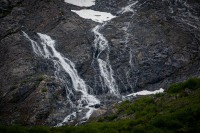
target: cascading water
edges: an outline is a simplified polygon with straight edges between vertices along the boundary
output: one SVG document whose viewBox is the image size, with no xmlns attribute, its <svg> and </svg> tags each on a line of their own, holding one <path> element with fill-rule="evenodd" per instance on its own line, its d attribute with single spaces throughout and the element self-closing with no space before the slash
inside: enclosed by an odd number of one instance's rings
<svg viewBox="0 0 200 133">
<path fill-rule="evenodd" d="M 136 5 L 138 2 L 139 1 L 135 1 L 135 2 L 125 7 L 123 7 L 119 12 L 118 10 L 118 14 L 119 14 L 123 15 L 124 13 L 131 12 L 132 13 L 131 18 L 134 16 L 135 12 L 135 11 L 132 7 Z M 127 47 L 127 43 L 129 42 L 129 38 L 130 34 L 129 35 L 128 30 L 130 26 L 130 22 L 125 23 L 125 26 L 123 28 L 123 29 L 125 33 L 125 47 Z"/>
<path fill-rule="evenodd" d="M 109 47 L 108 42 L 104 36 L 98 31 L 106 25 L 106 23 L 101 24 L 103 25 L 98 25 L 94 28 L 92 30 L 95 36 L 94 45 L 95 50 L 94 53 L 94 60 L 97 60 L 99 67 L 101 77 L 99 78 L 103 78 L 100 80 L 103 81 L 102 85 L 108 87 L 110 93 L 115 94 L 113 95 L 119 96 L 118 86 L 117 85 L 115 80 L 113 76 L 113 71 L 111 66 L 109 62 L 109 54 L 110 50 Z M 106 59 L 104 59 L 104 60 L 100 58 L 100 54 L 106 50 Z"/>
<path fill-rule="evenodd" d="M 106 87 L 108 88 L 110 93 L 115 95 L 118 96 L 120 95 L 120 93 L 118 89 L 118 86 L 115 80 L 114 75 L 109 59 L 110 50 L 109 46 L 108 41 L 100 32 L 100 30 L 104 28 L 104 26 L 108 23 L 106 22 L 102 23 L 104 24 L 98 25 L 92 29 L 92 33 L 93 32 L 95 36 L 94 45 L 93 43 L 94 49 L 94 55 L 93 53 L 94 60 L 97 60 L 100 72 L 100 78 L 102 83 L 102 88 Z M 127 12 L 133 12 L 134 14 L 134 10 L 131 7 L 137 4 L 138 1 L 132 3 L 118 11 L 119 14 L 123 14 Z M 106 53 L 106 55 L 103 60 L 102 58 L 104 57 L 100 57 L 100 56 L 102 52 Z M 128 43 L 128 38 L 129 36 L 127 32 L 126 39 L 126 43 Z M 126 30 L 129 28 L 130 23 L 129 22 L 126 28 L 125 26 Z"/>
<path fill-rule="evenodd" d="M 134 51 L 135 50 L 130 47 L 129 47 L 128 43 L 129 45 L 129 41 L 130 35 L 129 30 L 131 23 L 132 22 L 125 22 L 123 27 L 122 29 L 124 33 L 125 37 L 124 35 L 124 40 L 121 42 L 124 42 L 125 46 L 124 45 L 125 50 L 127 47 L 129 51 L 129 63 L 130 67 L 126 72 L 125 76 L 126 78 L 126 82 L 128 83 L 129 87 L 133 89 L 135 87 L 132 85 L 136 84 L 137 80 L 136 78 L 135 81 L 131 81 L 135 83 L 133 84 L 134 83 L 130 83 L 129 76 L 130 78 L 130 73 L 134 67 L 134 64 L 132 60 L 133 60 L 133 54 L 132 54 Z M 122 15 L 129 12 L 132 13 L 130 17 L 131 19 L 134 16 L 135 12 L 136 12 L 134 8 L 135 8 L 137 3 L 139 2 L 137 1 L 134 2 L 124 7 L 119 11 L 117 13 L 121 15 Z M 141 6 L 142 5 L 137 5 L 137 7 Z M 123 83 L 122 79 L 121 82 Z"/>
<path fill-rule="evenodd" d="M 1 41 L 0 46 L 0 71 L 1 87 L 0 97 L 2 104 L 0 112 L 1 122 L 11 124 L 20 123 L 40 125 L 60 126 L 66 124 L 72 125 L 79 124 L 86 121 L 91 116 L 93 121 L 99 117 L 104 116 L 111 111 L 113 105 L 126 96 L 129 98 L 138 95 L 154 94 L 154 90 L 161 87 L 165 88 L 171 83 L 185 80 L 187 77 L 200 75 L 199 63 L 200 39 L 200 5 L 198 0 L 137 0 L 101 0 L 97 0 L 95 6 L 95 0 L 75 0 L 47 1 L 35 2 L 29 3 L 21 0 L 20 5 L 16 0 L 9 6 L 8 0 L 3 0 L 4 5 L 0 5 L 3 11 L 0 15 L 2 19 L 1 23 L 0 34 Z M 20 36 L 20 30 L 27 31 L 27 35 L 25 32 Z M 139 5 L 147 2 L 141 7 Z M 36 8 L 31 8 L 31 6 L 36 6 Z"/>
<path fill-rule="evenodd" d="M 23 32 L 24 36 L 31 42 L 35 55 L 36 54 L 46 59 L 48 59 L 55 63 L 54 64 L 56 72 L 54 73 L 56 74 L 55 76 L 64 82 L 65 85 L 67 85 L 67 81 L 66 81 L 61 78 L 63 77 L 59 75 L 62 68 L 70 77 L 72 82 L 73 88 L 76 92 L 81 92 L 81 98 L 75 103 L 73 102 L 69 96 L 70 94 L 75 95 L 70 87 L 65 87 L 67 88 L 66 92 L 70 93 L 67 96 L 72 108 L 77 108 L 77 111 L 79 111 L 83 109 L 85 109 L 89 110 L 82 119 L 88 119 L 94 109 L 94 108 L 90 106 L 93 106 L 97 104 L 100 104 L 100 101 L 94 96 L 90 94 L 88 94 L 88 87 L 85 83 L 84 80 L 79 77 L 76 68 L 75 70 L 75 65 L 71 61 L 60 54 L 55 48 L 55 41 L 51 39 L 51 37 L 47 35 L 39 33 L 38 32 L 38 37 L 39 35 L 41 41 L 42 42 L 38 43 L 30 38 L 25 32 Z M 62 123 L 58 124 L 58 126 L 59 126 L 71 119 L 72 117 L 76 118 L 76 112 L 73 112 L 65 118 Z"/>
<path fill-rule="evenodd" d="M 80 78 L 74 64 L 55 49 L 55 41 L 49 36 L 44 34 L 38 33 L 40 39 L 39 43 L 33 40 L 23 31 L 24 36 L 31 42 L 34 53 L 39 56 L 49 60 L 54 63 L 55 71 L 55 77 L 62 81 L 65 86 L 67 94 L 66 96 L 69 103 L 72 109 L 72 111 L 66 116 L 62 122 L 57 124 L 57 126 L 61 126 L 66 123 L 71 122 L 77 119 L 79 113 L 85 114 L 79 119 L 79 123 L 85 122 L 91 115 L 95 109 L 94 105 L 100 104 L 100 101 L 93 95 L 88 93 L 89 86 L 86 85 L 83 79 Z M 93 53 L 93 62 L 97 62 L 97 66 L 93 66 L 99 74 L 94 77 L 98 76 L 102 89 L 104 94 L 108 92 L 116 97 L 120 97 L 119 89 L 115 79 L 114 72 L 111 65 L 109 58 L 110 53 L 110 49 L 108 41 L 100 31 L 105 27 L 108 21 L 116 17 L 109 13 L 107 13 L 86 9 L 81 11 L 72 10 L 72 12 L 76 13 L 80 16 L 86 19 L 91 19 L 96 22 L 103 23 L 93 27 L 92 32 L 94 33 L 95 39 L 93 45 L 94 50 Z M 136 2 L 130 4 L 119 11 L 117 13 L 121 15 L 128 12 L 132 12 L 132 18 L 134 14 L 134 10 L 132 7 L 136 5 L 139 1 L 134 1 Z M 123 28 L 126 36 L 125 39 L 126 48 L 129 41 L 129 35 L 128 30 L 130 25 L 129 21 Z M 73 101 L 70 96 L 72 95 L 76 95 L 75 92 L 81 92 L 81 97 L 77 101 Z M 130 58 L 129 62 L 132 66 L 132 50 L 130 47 Z M 69 81 L 66 80 L 65 73 L 69 76 L 71 80 Z M 92 15 L 87 15 L 88 11 Z M 65 74 L 61 74 L 64 70 Z"/>
</svg>

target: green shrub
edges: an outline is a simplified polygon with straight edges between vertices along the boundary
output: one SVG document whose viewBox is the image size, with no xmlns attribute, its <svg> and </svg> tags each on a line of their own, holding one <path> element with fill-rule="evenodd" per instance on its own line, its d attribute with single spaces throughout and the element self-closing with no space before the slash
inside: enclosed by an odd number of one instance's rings
<svg viewBox="0 0 200 133">
<path fill-rule="evenodd" d="M 0 133 L 28 133 L 27 129 L 24 127 L 16 125 L 12 125 L 14 126 L 0 126 Z"/>
<path fill-rule="evenodd" d="M 36 126 L 38 127 L 33 127 L 29 129 L 29 133 L 51 133 L 50 128 L 49 127 L 41 126 Z"/>
<path fill-rule="evenodd" d="M 188 88 L 192 90 L 196 90 L 196 89 L 200 88 L 200 78 L 192 78 L 183 83 L 183 87 L 186 88 Z"/>
<path fill-rule="evenodd" d="M 105 119 L 109 121 L 112 121 L 117 118 L 117 115 L 116 114 L 112 114 L 114 115 L 107 116 L 103 119 Z"/>
<path fill-rule="evenodd" d="M 116 129 L 112 128 L 108 128 L 102 131 L 104 132 L 101 133 L 118 133 L 118 131 Z M 94 131 L 94 133 L 95 133 L 95 132 Z"/>
<path fill-rule="evenodd" d="M 38 78 L 36 80 L 40 82 L 44 80 L 46 78 L 42 75 L 38 76 Z"/>
<path fill-rule="evenodd" d="M 133 128 L 132 132 L 135 133 L 146 133 L 145 127 L 143 125 L 139 125 L 137 126 L 134 128 Z"/>
<path fill-rule="evenodd" d="M 42 88 L 41 91 L 43 92 L 47 92 L 47 88 Z"/>
<path fill-rule="evenodd" d="M 183 90 L 189 88 L 187 89 L 195 90 L 199 88 L 200 88 L 200 78 L 191 78 L 186 81 L 182 83 L 176 83 L 171 85 L 166 91 L 168 93 L 177 93 L 182 91 Z"/>
<path fill-rule="evenodd" d="M 156 93 L 154 96 L 158 98 L 164 96 L 166 94 L 164 93 Z"/>
</svg>

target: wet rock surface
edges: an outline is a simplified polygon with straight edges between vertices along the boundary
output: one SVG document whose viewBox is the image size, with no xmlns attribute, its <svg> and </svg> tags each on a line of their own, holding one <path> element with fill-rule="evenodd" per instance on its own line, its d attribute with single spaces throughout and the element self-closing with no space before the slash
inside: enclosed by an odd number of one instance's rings
<svg viewBox="0 0 200 133">
<path fill-rule="evenodd" d="M 63 120 L 63 118 L 71 112 L 69 103 L 66 99 L 66 93 L 65 86 L 58 80 L 54 76 L 55 69 L 52 62 L 34 54 L 30 42 L 23 36 L 22 31 L 28 33 L 34 40 L 39 41 L 36 32 L 47 34 L 53 38 L 56 42 L 56 49 L 75 64 L 79 75 L 91 89 L 87 90 L 92 94 L 95 94 L 100 100 L 102 105 L 108 106 L 119 100 L 118 98 L 109 93 L 108 89 L 103 87 L 99 78 L 100 74 L 98 66 L 94 60 L 94 35 L 91 30 L 99 23 L 81 18 L 70 10 L 78 10 L 83 8 L 64 3 L 62 0 L 45 0 L 41 1 L 37 0 L 3 0 L 0 4 L 0 123 L 7 124 L 21 123 L 27 125 L 55 125 Z M 199 2 L 194 0 L 185 2 L 184 0 L 177 1 L 173 0 L 170 2 L 166 0 L 161 1 L 157 0 L 153 1 L 141 0 L 132 8 L 134 12 L 127 12 L 121 15 L 118 11 L 122 8 L 130 4 L 135 1 L 109 0 L 97 0 L 96 5 L 91 7 L 91 9 L 112 13 L 117 16 L 103 27 L 100 31 L 109 42 L 110 49 L 109 58 L 113 71 L 115 80 L 121 95 L 125 95 L 134 92 L 142 90 L 155 90 L 161 88 L 167 88 L 169 84 L 181 81 L 194 76 L 200 76 L 200 24 L 200 6 Z M 105 109 L 101 109 L 95 113 L 102 115 Z M 104 58 L 105 53 L 101 53 L 100 58 Z M 79 95 L 78 93 L 73 99 L 76 101 Z M 71 82 L 69 75 L 66 81 Z"/>
</svg>

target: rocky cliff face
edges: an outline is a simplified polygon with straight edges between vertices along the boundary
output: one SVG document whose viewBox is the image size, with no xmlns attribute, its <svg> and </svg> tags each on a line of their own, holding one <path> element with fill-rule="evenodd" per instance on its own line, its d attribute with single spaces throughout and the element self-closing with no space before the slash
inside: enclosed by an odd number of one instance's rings
<svg viewBox="0 0 200 133">
<path fill-rule="evenodd" d="M 62 68 L 58 71 L 55 65 L 56 58 L 49 59 L 35 54 L 30 40 L 25 37 L 23 31 L 40 46 L 42 40 L 37 33 L 45 34 L 51 37 L 55 42 L 55 49 L 64 57 L 74 63 L 77 72 L 79 76 L 85 83 L 87 87 L 87 93 L 94 96 L 101 101 L 102 106 L 111 104 L 119 100 L 121 96 L 124 96 L 132 92 L 143 90 L 155 90 L 161 88 L 167 88 L 169 84 L 187 79 L 189 77 L 200 76 L 200 19 L 200 5 L 198 0 L 175 0 L 171 1 L 165 0 L 139 0 L 138 2 L 129 0 L 97 0 L 95 5 L 90 9 L 111 13 L 117 17 L 103 24 L 82 18 L 70 10 L 80 10 L 84 8 L 66 3 L 61 0 L 2 0 L 0 6 L 0 122 L 5 124 L 18 123 L 36 125 L 56 125 L 61 122 L 69 114 L 76 112 L 77 118 L 72 121 L 76 123 L 81 120 L 89 108 L 83 109 L 86 105 L 81 106 L 82 112 L 78 113 L 77 107 L 73 107 L 80 98 L 82 93 L 74 89 L 72 77 Z M 107 40 L 107 46 L 102 50 L 95 47 L 95 39 L 98 40 L 99 35 L 94 32 L 97 25 L 101 26 L 95 30 Z M 104 72 L 109 77 L 102 76 Z M 70 95 L 69 90 L 71 90 L 73 95 Z M 69 101 L 73 101 L 71 105 Z M 97 107 L 101 105 L 93 105 Z M 98 47 L 101 44 L 97 43 Z M 72 114 L 71 117 L 76 117 Z"/>
</svg>

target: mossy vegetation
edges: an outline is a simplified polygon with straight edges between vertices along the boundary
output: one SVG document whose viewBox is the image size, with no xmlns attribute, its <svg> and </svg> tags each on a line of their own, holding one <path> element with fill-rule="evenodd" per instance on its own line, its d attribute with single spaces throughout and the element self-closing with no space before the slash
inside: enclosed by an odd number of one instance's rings
<svg viewBox="0 0 200 133">
<path fill-rule="evenodd" d="M 184 90 L 185 89 L 195 90 L 199 88 L 200 88 L 200 78 L 192 78 L 182 83 L 176 83 L 171 85 L 167 90 L 168 93 L 178 93 Z"/>
<path fill-rule="evenodd" d="M 45 79 L 44 75 L 32 75 L 26 78 L 22 81 L 21 82 L 20 84 L 21 86 L 31 82 L 33 82 L 37 85 L 36 86 L 40 85 L 38 84 Z"/>
<path fill-rule="evenodd" d="M 45 93 L 46 91 L 47 93 L 47 88 L 42 88 L 41 91 Z"/>
<path fill-rule="evenodd" d="M 200 78 L 193 78 L 182 83 L 174 84 L 167 89 L 165 93 L 148 96 L 141 97 L 134 101 L 124 101 L 115 107 L 117 111 L 115 114 L 101 118 L 96 122 L 91 122 L 87 124 L 79 126 L 47 127 L 33 127 L 11 126 L 0 126 L 0 132 L 7 133 L 61 133 L 190 133 L 200 133 Z"/>
</svg>

